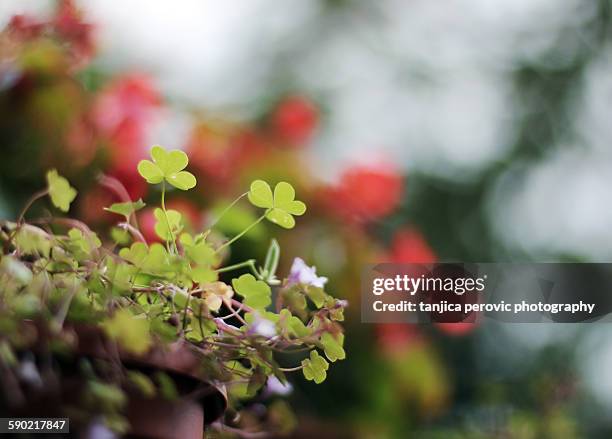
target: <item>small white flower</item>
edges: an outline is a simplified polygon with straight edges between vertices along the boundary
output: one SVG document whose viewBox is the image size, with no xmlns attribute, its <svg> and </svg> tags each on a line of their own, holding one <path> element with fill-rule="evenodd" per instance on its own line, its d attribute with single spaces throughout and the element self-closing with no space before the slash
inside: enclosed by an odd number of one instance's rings
<svg viewBox="0 0 612 439">
<path fill-rule="evenodd" d="M 86 439 L 116 439 L 117 437 L 114 432 L 110 430 L 107 426 L 103 424 L 101 420 L 95 420 L 88 426 L 86 434 Z"/>
<path fill-rule="evenodd" d="M 274 323 L 267 319 L 263 318 L 257 314 L 249 330 L 249 333 L 263 336 L 268 338 L 277 335 L 276 327 Z"/>
<path fill-rule="evenodd" d="M 282 396 L 286 396 L 290 394 L 293 390 L 292 384 L 288 383 L 284 384 L 275 376 L 270 376 L 267 381 L 265 389 L 265 394 L 273 394 Z"/>
<path fill-rule="evenodd" d="M 37 387 L 43 387 L 43 382 L 41 376 L 35 363 L 32 360 L 29 359 L 22 361 L 18 370 L 18 374 L 22 380 L 32 386 Z"/>
<path fill-rule="evenodd" d="M 328 279 L 325 277 L 319 277 L 316 273 L 316 267 L 312 266 L 313 267 L 308 266 L 301 258 L 297 257 L 293 261 L 288 280 L 289 285 L 298 284 L 311 285 L 316 287 L 323 288 Z"/>
</svg>

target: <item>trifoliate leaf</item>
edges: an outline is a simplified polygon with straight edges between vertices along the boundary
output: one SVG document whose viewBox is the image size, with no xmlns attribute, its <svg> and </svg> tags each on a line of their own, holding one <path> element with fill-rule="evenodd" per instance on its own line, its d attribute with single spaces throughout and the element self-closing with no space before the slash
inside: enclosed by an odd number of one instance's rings
<svg viewBox="0 0 612 439">
<path fill-rule="evenodd" d="M 110 235 L 112 239 L 116 244 L 121 245 L 125 245 L 130 243 L 131 237 L 130 233 L 128 231 L 118 227 L 113 227 L 110 231 Z"/>
<path fill-rule="evenodd" d="M 154 211 L 154 215 L 157 221 L 154 228 L 157 235 L 162 239 L 166 241 L 172 240 L 180 231 L 182 228 L 181 222 L 182 218 L 180 212 L 170 209 L 165 212 L 160 208 L 156 208 Z"/>
<path fill-rule="evenodd" d="M 206 242 L 202 242 L 193 246 L 186 250 L 186 254 L 188 258 L 197 264 L 204 265 L 214 265 L 217 260 L 217 255 L 214 249 Z"/>
<path fill-rule="evenodd" d="M 195 176 L 189 172 L 184 170 L 188 163 L 188 157 L 183 151 L 177 150 L 166 151 L 162 146 L 154 146 L 151 151 L 151 156 L 154 161 L 142 160 L 138 165 L 138 171 L 143 178 L 148 182 L 152 184 L 161 183 L 164 179 L 173 186 L 181 190 L 187 190 L 193 188 L 197 182 Z"/>
<path fill-rule="evenodd" d="M 176 173 L 171 174 L 167 177 L 167 181 L 175 187 L 181 190 L 188 190 L 196 186 L 196 179 L 194 175 L 187 171 L 181 171 Z"/>
<path fill-rule="evenodd" d="M 318 384 L 322 383 L 326 378 L 329 365 L 327 361 L 317 353 L 316 349 L 310 352 L 310 358 L 306 359 L 301 362 L 303 369 L 302 369 L 304 376 L 307 380 L 312 380 Z"/>
<path fill-rule="evenodd" d="M 142 160 L 137 167 L 139 173 L 148 183 L 153 184 L 157 184 L 162 182 L 164 178 L 163 171 L 154 163 L 148 160 Z"/>
<path fill-rule="evenodd" d="M 257 319 L 265 319 L 270 321 L 274 323 L 278 323 L 280 319 L 280 315 L 273 312 L 267 311 L 259 311 L 255 313 L 247 312 L 244 317 L 246 322 L 251 325 L 255 323 Z"/>
<path fill-rule="evenodd" d="M 289 288 L 283 289 L 281 293 L 282 295 L 283 302 L 286 306 L 291 312 L 298 313 L 302 312 L 307 309 L 307 304 L 306 299 L 301 289 L 296 285 Z"/>
<path fill-rule="evenodd" d="M 196 236 L 196 239 L 187 233 L 183 233 L 180 237 L 180 241 L 185 251 L 186 256 L 193 262 L 200 265 L 215 265 L 217 262 L 218 256 L 212 246 L 208 243 L 200 236 Z"/>
<path fill-rule="evenodd" d="M 324 305 L 325 301 L 328 296 L 323 289 L 312 285 L 308 285 L 305 290 L 308 297 L 315 305 L 319 309 Z"/>
<path fill-rule="evenodd" d="M 329 333 L 324 333 L 320 339 L 322 345 L 326 356 L 331 362 L 335 362 L 337 360 L 342 360 L 346 358 L 345 352 L 342 346 L 344 339 L 344 334 L 333 335 Z"/>
<path fill-rule="evenodd" d="M 112 285 L 112 293 L 119 295 L 131 293 L 131 277 L 134 273 L 135 267 L 129 264 L 123 263 L 117 263 L 112 257 L 107 257 L 106 262 L 106 276 Z"/>
<path fill-rule="evenodd" d="M 189 322 L 188 326 L 192 329 L 186 335 L 189 340 L 192 341 L 199 342 L 208 337 L 214 334 L 217 329 L 215 323 L 210 319 L 206 318 L 203 316 L 199 316 Z M 202 309 L 198 308 L 194 308 L 196 312 L 201 313 Z"/>
<path fill-rule="evenodd" d="M 155 243 L 148 247 L 143 242 L 136 242 L 129 248 L 124 248 L 120 250 L 119 255 L 124 259 L 130 262 L 137 267 L 143 273 L 159 276 L 164 276 L 172 268 L 169 263 L 169 257 L 167 252 L 163 245 Z"/>
<path fill-rule="evenodd" d="M 332 308 L 329 310 L 330 316 L 331 319 L 335 321 L 340 321 L 338 322 L 344 321 L 344 308 L 342 307 L 335 307 L 337 308 Z"/>
<path fill-rule="evenodd" d="M 48 171 L 46 176 L 48 187 L 48 191 L 53 205 L 64 212 L 68 212 L 71 202 L 75 199 L 77 192 L 74 188 L 70 186 L 68 180 L 58 174 L 57 170 L 53 169 Z"/>
<path fill-rule="evenodd" d="M 146 204 L 140 199 L 134 202 L 113 203 L 110 207 L 105 207 L 104 210 L 124 216 L 128 218 L 135 212 L 143 208 Z"/>
<path fill-rule="evenodd" d="M 21 254 L 26 255 L 41 255 L 45 257 L 49 256 L 51 249 L 51 242 L 49 236 L 41 230 L 33 227 L 20 227 L 17 231 L 14 237 L 14 241 Z"/>
<path fill-rule="evenodd" d="M 151 317 L 150 324 L 150 328 L 153 333 L 157 335 L 161 339 L 167 342 L 171 342 L 176 340 L 177 332 L 177 328 L 168 323 L 163 316 L 157 316 Z M 155 308 L 150 307 L 149 311 L 149 315 L 154 312 L 155 312 Z M 162 304 L 156 304 L 157 308 L 160 308 L 160 312 L 161 310 Z"/>
<path fill-rule="evenodd" d="M 163 147 L 156 145 L 151 150 L 151 156 L 156 164 L 157 164 L 165 175 L 180 171 L 186 167 L 188 163 L 188 157 L 183 151 L 177 150 L 166 151 Z"/>
<path fill-rule="evenodd" d="M 119 310 L 113 316 L 101 324 L 108 337 L 114 340 L 126 351 L 137 355 L 145 353 L 151 346 L 152 342 L 149 331 L 149 321 L 144 318 L 140 318 L 133 315 L 128 310 Z"/>
<path fill-rule="evenodd" d="M 309 335 L 310 333 L 309 329 L 304 324 L 301 319 L 296 316 L 293 316 L 288 309 L 283 309 L 280 313 L 280 317 L 279 322 L 281 326 L 285 327 L 290 334 L 294 336 L 299 338 L 304 337 Z"/>
<path fill-rule="evenodd" d="M 218 279 L 218 275 L 216 271 L 209 267 L 205 266 L 199 266 L 191 269 L 191 278 L 193 282 L 200 284 L 204 284 L 210 282 L 216 281 Z"/>
<path fill-rule="evenodd" d="M 274 205 L 274 201 L 272 191 L 268 183 L 262 180 L 256 180 L 251 183 L 250 190 L 248 194 L 248 198 L 251 203 L 257 207 L 264 208 L 272 208 Z"/>
<path fill-rule="evenodd" d="M 102 244 L 96 233 L 90 232 L 85 235 L 80 229 L 73 228 L 68 231 L 68 239 L 67 246 L 77 260 L 81 261 L 91 257 L 91 252 L 100 247 Z"/>
<path fill-rule="evenodd" d="M 299 216 L 305 213 L 306 209 L 305 203 L 295 200 L 295 190 L 288 182 L 281 182 L 276 185 L 274 192 L 274 207 L 282 210 L 290 214 Z"/>
<path fill-rule="evenodd" d="M 144 261 L 148 254 L 148 249 L 146 244 L 141 242 L 135 242 L 130 247 L 122 248 L 119 253 L 122 258 L 130 262 L 138 267 L 142 267 Z"/>
<path fill-rule="evenodd" d="M 261 180 L 256 180 L 251 185 L 248 197 L 251 203 L 257 207 L 268 209 L 266 216 L 268 220 L 285 228 L 289 229 L 295 227 L 295 221 L 293 215 L 298 216 L 304 214 L 306 210 L 306 206 L 303 202 L 295 200 L 295 190 L 288 182 L 281 182 L 276 185 L 273 194 L 269 184 Z"/>
<path fill-rule="evenodd" d="M 238 278 L 232 280 L 232 284 L 236 292 L 244 298 L 244 302 L 246 305 L 259 310 L 264 310 L 267 306 L 271 304 L 271 289 L 265 282 L 258 280 L 251 274 L 243 274 Z"/>
<path fill-rule="evenodd" d="M 272 222 L 279 225 L 284 228 L 289 229 L 293 228 L 295 225 L 295 221 L 293 217 L 287 212 L 280 209 L 275 208 L 266 214 L 266 218 Z"/>
</svg>

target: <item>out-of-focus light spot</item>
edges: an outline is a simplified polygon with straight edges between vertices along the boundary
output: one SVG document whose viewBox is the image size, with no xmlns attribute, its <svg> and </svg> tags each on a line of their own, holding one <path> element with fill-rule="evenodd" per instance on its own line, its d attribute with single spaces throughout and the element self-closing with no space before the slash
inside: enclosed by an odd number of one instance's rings
<svg viewBox="0 0 612 439">
<path fill-rule="evenodd" d="M 13 15 L 21 14 L 32 15 L 39 17 L 49 17 L 55 4 L 54 0 L 5 0 L 0 3 L 0 29 L 2 29 L 10 20 Z"/>
<path fill-rule="evenodd" d="M 612 376 L 609 372 L 612 367 L 612 345 L 609 341 L 609 330 L 608 325 L 604 324 L 592 328 L 577 348 L 577 357 L 582 359 L 581 364 L 580 371 L 583 382 L 588 389 L 602 404 L 606 405 L 608 409 L 612 408 Z"/>
<path fill-rule="evenodd" d="M 612 206 L 609 201 L 609 189 L 612 185 L 612 161 L 602 161 L 600 156 L 582 148 L 573 148 L 559 153 L 540 165 L 527 169 L 516 169 L 508 171 L 499 181 L 491 196 L 489 212 L 491 223 L 504 243 L 511 248 L 523 251 L 541 258 L 557 253 L 573 254 L 596 260 L 609 260 L 612 256 L 612 248 L 609 242 L 601 237 L 607 236 L 612 228 Z"/>
</svg>

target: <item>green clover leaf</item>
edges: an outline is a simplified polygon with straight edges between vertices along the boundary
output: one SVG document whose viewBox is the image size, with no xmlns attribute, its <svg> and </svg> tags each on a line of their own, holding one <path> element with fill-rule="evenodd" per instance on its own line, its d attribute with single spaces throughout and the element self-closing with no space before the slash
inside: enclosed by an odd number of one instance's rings
<svg viewBox="0 0 612 439">
<path fill-rule="evenodd" d="M 315 305 L 318 310 L 323 306 L 327 297 L 328 297 L 324 290 L 321 288 L 310 285 L 308 285 L 305 290 L 306 294 Z"/>
<path fill-rule="evenodd" d="M 156 145 L 151 150 L 151 156 L 154 161 L 146 160 L 140 161 L 138 165 L 138 172 L 148 183 L 155 184 L 161 183 L 164 179 L 173 186 L 181 190 L 187 190 L 196 186 L 196 179 L 194 175 L 189 172 L 184 170 L 188 163 L 188 157 L 183 151 L 177 150 L 166 151 L 163 147 Z"/>
<path fill-rule="evenodd" d="M 105 207 L 104 210 L 110 212 L 125 216 L 127 220 L 132 214 L 146 206 L 145 203 L 140 199 L 134 202 L 113 203 L 110 207 Z"/>
<path fill-rule="evenodd" d="M 274 201 L 272 191 L 268 183 L 262 180 L 256 180 L 251 183 L 250 190 L 248 194 L 248 198 L 251 203 L 257 207 L 264 208 L 274 208 Z"/>
<path fill-rule="evenodd" d="M 320 339 L 321 344 L 323 347 L 326 356 L 331 362 L 335 362 L 337 360 L 342 360 L 346 358 L 345 352 L 343 348 L 344 336 L 343 334 L 339 334 L 335 336 L 329 333 L 324 333 Z"/>
<path fill-rule="evenodd" d="M 149 247 L 145 244 L 141 242 L 136 242 L 130 247 L 122 248 L 119 253 L 122 258 L 131 263 L 144 273 L 164 277 L 172 270 L 167 252 L 163 245 L 155 243 Z"/>
<path fill-rule="evenodd" d="M 292 216 L 299 216 L 305 213 L 306 209 L 306 204 L 295 199 L 295 191 L 291 184 L 285 182 L 281 182 L 276 185 L 273 194 L 269 184 L 261 180 L 256 180 L 251 184 L 248 196 L 249 201 L 257 207 L 263 208 L 267 209 L 266 218 L 270 221 L 287 229 L 292 229 L 295 225 L 295 220 Z"/>
<path fill-rule="evenodd" d="M 185 251 L 185 255 L 194 263 L 200 265 L 207 265 L 209 266 L 216 265 L 218 261 L 218 255 L 209 243 L 206 242 L 204 236 L 201 234 L 194 237 L 187 233 L 182 233 L 179 239 Z"/>
<path fill-rule="evenodd" d="M 165 212 L 160 208 L 156 208 L 154 211 L 154 215 L 157 221 L 154 228 L 157 235 L 162 239 L 166 241 L 172 240 L 179 233 L 182 228 L 182 215 L 178 211 L 170 209 Z"/>
<path fill-rule="evenodd" d="M 48 171 L 46 176 L 48 187 L 48 191 L 53 205 L 64 212 L 68 211 L 71 203 L 75 198 L 78 192 L 69 184 L 68 180 L 58 174 L 57 170 L 53 169 Z"/>
<path fill-rule="evenodd" d="M 91 255 L 92 251 L 101 247 L 102 243 L 96 234 L 92 232 L 86 236 L 83 233 L 80 229 L 73 228 L 68 231 L 67 245 L 76 259 L 80 261 L 87 260 Z"/>
<path fill-rule="evenodd" d="M 130 262 L 136 266 L 141 267 L 146 258 L 148 254 L 148 248 L 146 244 L 141 242 L 135 242 L 129 247 L 122 248 L 119 252 L 120 257 Z"/>
<path fill-rule="evenodd" d="M 329 363 L 321 356 L 320 356 L 316 350 L 310 351 L 310 358 L 302 361 L 301 364 L 303 367 L 302 372 L 303 370 L 304 377 L 308 380 L 312 380 L 318 384 L 322 383 L 326 379 Z"/>
<path fill-rule="evenodd" d="M 248 306 L 260 310 L 264 310 L 267 306 L 271 304 L 271 289 L 265 282 L 258 280 L 251 274 L 243 274 L 238 278 L 232 280 L 232 284 L 235 291 L 244 298 L 244 303 Z"/>
<path fill-rule="evenodd" d="M 149 323 L 148 319 L 136 317 L 126 310 L 120 310 L 115 313 L 113 317 L 108 319 L 102 323 L 103 329 L 108 337 L 118 342 L 120 346 L 128 352 L 135 354 L 143 354 L 151 347 L 152 343 L 149 331 Z"/>
<path fill-rule="evenodd" d="M 211 268 L 207 266 L 199 266 L 191 269 L 191 278 L 193 282 L 200 284 L 216 281 L 218 278 L 218 273 Z"/>
<path fill-rule="evenodd" d="M 281 326 L 289 332 L 293 336 L 301 338 L 310 335 L 310 331 L 306 325 L 296 316 L 292 315 L 288 309 L 283 309 L 280 313 L 280 320 Z"/>
</svg>

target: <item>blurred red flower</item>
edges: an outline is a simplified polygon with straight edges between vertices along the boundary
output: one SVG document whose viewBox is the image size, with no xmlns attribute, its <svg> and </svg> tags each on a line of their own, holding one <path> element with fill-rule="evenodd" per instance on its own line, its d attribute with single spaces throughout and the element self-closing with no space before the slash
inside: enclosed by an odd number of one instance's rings
<svg viewBox="0 0 612 439">
<path fill-rule="evenodd" d="M 82 15 L 72 0 L 61 0 L 52 23 L 59 36 L 70 43 L 76 57 L 80 60 L 87 60 L 94 54 L 95 48 L 93 33 L 93 26 L 83 20 Z"/>
<path fill-rule="evenodd" d="M 319 117 L 318 109 L 315 106 L 309 99 L 303 96 L 290 96 L 281 101 L 273 112 L 271 121 L 274 132 L 281 140 L 288 143 L 293 146 L 301 146 L 308 142 L 312 137 L 318 125 Z"/>
<path fill-rule="evenodd" d="M 377 324 L 375 327 L 375 332 L 380 350 L 385 356 L 392 357 L 396 355 L 400 355 L 415 345 L 423 341 L 419 330 L 415 324 L 409 324 L 396 323 L 392 324 Z"/>
<path fill-rule="evenodd" d="M 98 96 L 94 108 L 94 119 L 97 127 L 108 143 L 110 160 L 109 173 L 117 178 L 126 186 L 131 197 L 135 199 L 143 196 L 146 189 L 144 181 L 137 173 L 137 163 L 148 156 L 147 129 L 154 116 L 155 112 L 162 104 L 162 98 L 147 76 L 135 74 L 118 77 L 105 87 Z"/>
<path fill-rule="evenodd" d="M 215 126 L 205 123 L 200 123 L 195 126 L 187 143 L 186 150 L 190 158 L 190 164 L 205 176 L 217 183 L 228 185 L 237 181 L 236 175 L 240 174 L 242 169 L 255 159 L 266 154 L 267 148 L 257 132 L 249 128 L 243 128 L 237 129 L 231 126 Z M 231 191 L 230 187 L 226 186 L 227 191 Z"/>
<path fill-rule="evenodd" d="M 436 255 L 424 238 L 421 233 L 411 227 L 405 227 L 396 231 L 392 239 L 389 256 L 389 260 L 396 263 L 434 263 L 437 259 Z"/>
<path fill-rule="evenodd" d="M 437 328 L 447 335 L 452 336 L 463 336 L 468 334 L 474 330 L 477 325 L 477 322 L 458 322 L 454 323 L 436 323 Z"/>
<path fill-rule="evenodd" d="M 232 176 L 233 166 L 236 161 L 239 157 L 239 152 L 232 142 L 232 135 L 231 130 L 226 127 L 216 126 L 212 126 L 206 123 L 198 123 L 194 127 L 187 143 L 186 150 L 190 158 L 190 164 L 206 176 L 215 180 L 226 180 Z"/>
<path fill-rule="evenodd" d="M 103 209 L 108 206 L 117 201 L 114 194 L 105 188 L 99 187 L 95 187 L 79 196 L 79 216 L 88 224 L 99 224 L 117 222 L 118 218 L 117 214 L 109 213 Z"/>
<path fill-rule="evenodd" d="M 403 177 L 388 167 L 364 167 L 360 166 L 349 169 L 344 172 L 339 183 L 334 187 L 327 189 L 326 194 L 329 209 L 344 220 L 360 223 L 378 220 L 388 215 L 399 205 L 403 192 Z"/>
<path fill-rule="evenodd" d="M 45 35 L 55 36 L 59 38 L 75 61 L 79 64 L 90 59 L 95 51 L 95 44 L 93 36 L 93 25 L 83 20 L 82 14 L 75 4 L 73 0 L 60 0 L 54 15 L 49 21 L 42 21 L 26 15 L 16 15 L 12 17 L 7 26 L 9 33 L 23 40 L 29 40 Z"/>
<path fill-rule="evenodd" d="M 46 23 L 27 15 L 19 14 L 11 17 L 6 29 L 11 34 L 18 38 L 27 40 L 29 39 L 38 37 L 44 29 Z"/>
<path fill-rule="evenodd" d="M 391 246 L 388 256 L 388 260 L 395 263 L 435 263 L 437 260 L 437 256 L 419 231 L 411 227 L 405 227 L 396 231 L 392 239 Z M 462 336 L 467 334 L 474 330 L 476 323 L 472 322 L 442 323 L 435 323 L 436 327 L 446 334 L 453 336 Z"/>
</svg>

